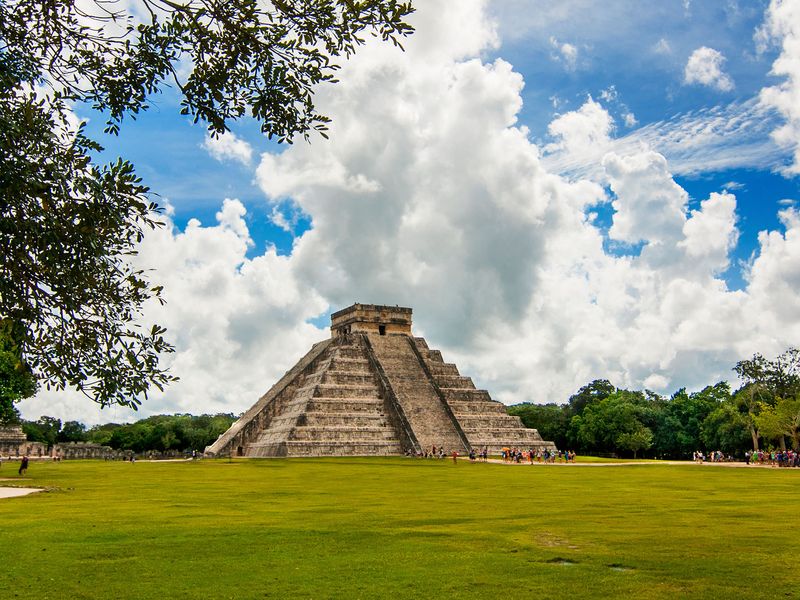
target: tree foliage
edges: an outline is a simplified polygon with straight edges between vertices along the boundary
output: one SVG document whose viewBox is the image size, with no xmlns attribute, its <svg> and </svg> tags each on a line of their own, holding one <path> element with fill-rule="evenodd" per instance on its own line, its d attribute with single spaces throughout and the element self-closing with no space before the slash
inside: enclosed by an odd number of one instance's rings
<svg viewBox="0 0 800 600">
<path fill-rule="evenodd" d="M 566 449 L 569 445 L 567 434 L 571 412 L 568 406 L 562 406 L 552 403 L 543 405 L 528 403 L 524 403 L 508 407 L 508 414 L 518 416 L 526 427 L 537 429 L 542 438 L 554 442 L 558 448 Z"/>
<path fill-rule="evenodd" d="M 227 430 L 235 419 L 233 414 L 199 415 L 178 414 L 174 415 L 156 415 L 128 424 L 118 424 L 112 423 L 100 425 L 87 429 L 84 424 L 76 421 L 68 421 L 62 424 L 59 419 L 45 416 L 35 421 L 23 421 L 23 430 L 27 435 L 29 440 L 45 443 L 51 446 L 57 443 L 74 442 L 90 442 L 109 446 L 118 450 L 130 450 L 138 453 L 150 451 L 162 452 L 172 450 L 179 451 L 202 450 L 216 440 L 220 434 Z"/>
<path fill-rule="evenodd" d="M 800 398 L 780 398 L 774 406 L 765 406 L 755 418 L 755 421 L 761 434 L 766 438 L 781 444 L 784 440 L 784 436 L 791 438 L 793 449 L 800 449 Z"/>
<path fill-rule="evenodd" d="M 640 453 L 661 458 L 688 458 L 696 451 L 710 452 L 715 450 L 742 455 L 748 447 L 758 449 L 761 439 L 769 446 L 785 447 L 787 437 L 795 448 L 800 448 L 800 350 L 790 348 L 771 361 L 759 354 L 737 363 L 733 369 L 742 381 L 742 386 L 733 393 L 728 382 L 721 382 L 692 393 L 680 389 L 668 399 L 648 391 L 619 390 L 605 379 L 595 380 L 582 387 L 563 405 L 542 405 L 522 404 L 510 407 L 509 412 L 520 416 L 526 426 L 539 429 L 545 439 L 555 441 L 559 448 L 570 448 L 589 453 Z"/>
<path fill-rule="evenodd" d="M 59 434 L 61 430 L 62 424 L 61 420 L 50 416 L 43 416 L 36 421 L 22 421 L 22 428 L 29 441 L 39 442 L 47 445 L 50 450 L 59 440 Z"/>
<path fill-rule="evenodd" d="M 36 392 L 37 383 L 29 366 L 23 361 L 20 350 L 14 343 L 13 337 L 6 327 L 0 327 L 0 425 L 13 424 L 19 422 L 19 414 L 14 405 L 20 400 L 31 396 Z"/>
<path fill-rule="evenodd" d="M 737 392 L 735 396 L 739 410 L 749 430 L 754 449 L 758 449 L 762 433 L 775 440 L 783 447 L 785 444 L 784 435 L 795 436 L 791 429 L 785 428 L 782 433 L 778 432 L 780 419 L 775 406 L 788 402 L 800 396 L 800 350 L 792 347 L 773 360 L 769 360 L 757 353 L 751 359 L 739 361 L 733 369 L 743 382 L 743 386 Z M 783 421 L 789 418 L 784 415 Z"/>
<path fill-rule="evenodd" d="M 49 388 L 74 387 L 102 405 L 120 404 L 136 407 L 152 387 L 162 388 L 173 379 L 158 360 L 172 349 L 159 325 L 140 325 L 144 303 L 161 300 L 161 286 L 150 284 L 144 271 L 133 266 L 131 260 L 146 229 L 159 226 L 158 209 L 130 163 L 120 159 L 108 165 L 96 165 L 90 157 L 102 148 L 73 123 L 72 105 L 87 105 L 106 114 L 107 133 L 118 134 L 123 120 L 148 108 L 148 99 L 168 85 L 180 91 L 182 111 L 217 135 L 228 130 L 230 122 L 247 115 L 258 120 L 265 135 L 287 142 L 316 130 L 324 135 L 329 119 L 315 110 L 313 96 L 315 85 L 333 81 L 339 60 L 350 56 L 369 34 L 394 43 L 412 31 L 403 19 L 412 12 L 411 4 L 387 0 L 270 1 L 250 0 L 140 0 L 136 14 L 127 15 L 122 0 L 52 1 L 0 0 L 0 293 L 0 325 L 14 333 L 13 344 L 35 377 Z"/>
<path fill-rule="evenodd" d="M 660 458 L 687 459 L 696 451 L 720 450 L 729 454 L 743 454 L 750 441 L 746 415 L 740 410 L 736 396 L 731 394 L 729 383 L 721 382 L 692 393 L 680 389 L 668 399 L 648 391 L 619 390 L 605 380 L 596 380 L 584 386 L 563 405 L 550 404 L 544 405 L 521 404 L 509 408 L 509 413 L 520 415 L 525 425 L 539 429 L 545 439 L 555 441 L 559 448 L 571 448 L 583 453 L 630 455 L 636 456 L 640 454 Z"/>
</svg>

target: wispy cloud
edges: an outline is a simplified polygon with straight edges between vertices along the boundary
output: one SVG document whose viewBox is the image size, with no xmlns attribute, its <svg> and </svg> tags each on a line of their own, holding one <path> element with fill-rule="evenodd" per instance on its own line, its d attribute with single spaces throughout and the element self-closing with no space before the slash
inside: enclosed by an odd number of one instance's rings
<svg viewBox="0 0 800 600">
<path fill-rule="evenodd" d="M 674 175 L 690 175 L 705 172 L 717 172 L 734 168 L 754 168 L 778 170 L 785 164 L 788 158 L 786 149 L 778 146 L 769 135 L 781 119 L 776 110 L 759 103 L 756 98 L 744 102 L 714 107 L 677 115 L 669 119 L 648 124 L 624 136 L 609 140 L 608 144 L 596 146 L 595 150 L 579 154 L 557 151 L 545 156 L 544 161 L 548 168 L 572 179 L 586 177 L 599 179 L 602 175 L 601 159 L 609 150 L 621 155 L 638 153 L 644 148 L 658 152 L 667 158 L 670 170 Z"/>
<path fill-rule="evenodd" d="M 550 39 L 550 44 L 554 52 L 552 56 L 553 59 L 564 64 L 565 69 L 569 71 L 575 71 L 578 57 L 578 50 L 576 46 L 566 42 L 562 42 L 551 36 Z"/>
</svg>

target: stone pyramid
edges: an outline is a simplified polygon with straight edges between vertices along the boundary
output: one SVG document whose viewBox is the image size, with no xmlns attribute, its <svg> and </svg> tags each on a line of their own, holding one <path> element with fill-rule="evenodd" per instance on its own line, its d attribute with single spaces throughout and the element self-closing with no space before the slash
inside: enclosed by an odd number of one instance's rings
<svg viewBox="0 0 800 600">
<path fill-rule="evenodd" d="M 554 443 L 543 440 L 536 430 L 524 428 L 519 418 L 506 414 L 504 405 L 491 399 L 487 391 L 476 389 L 470 378 L 460 375 L 455 365 L 443 362 L 440 351 L 429 349 L 424 339 L 411 336 L 411 308 L 355 304 L 332 315 L 331 338 L 318 343 L 211 446 L 205 452 L 212 456 L 245 456 L 249 457 L 394 455 L 421 452 L 435 447 L 462 453 L 487 447 L 490 453 L 497 453 L 504 447 L 555 449 Z"/>
</svg>

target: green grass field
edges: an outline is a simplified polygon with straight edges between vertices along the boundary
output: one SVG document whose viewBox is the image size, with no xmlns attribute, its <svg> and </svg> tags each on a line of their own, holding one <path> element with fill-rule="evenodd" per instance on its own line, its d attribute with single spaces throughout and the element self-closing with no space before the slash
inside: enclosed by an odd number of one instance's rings
<svg viewBox="0 0 800 600">
<path fill-rule="evenodd" d="M 176 463 L 113 463 L 81 461 L 31 465 L 26 484 L 51 489 L 28 497 L 0 500 L 1 598 L 579 598 L 788 598 L 800 595 L 798 508 L 800 471 L 679 466 L 599 467 L 517 466 L 395 458 L 383 459 L 208 460 Z M 4 465 L 0 477 L 15 476 L 14 463 Z"/>
</svg>

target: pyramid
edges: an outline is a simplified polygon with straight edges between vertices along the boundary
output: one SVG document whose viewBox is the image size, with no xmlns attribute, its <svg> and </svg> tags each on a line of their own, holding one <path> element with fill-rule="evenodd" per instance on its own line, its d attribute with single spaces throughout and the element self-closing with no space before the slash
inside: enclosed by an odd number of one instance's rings
<svg viewBox="0 0 800 600">
<path fill-rule="evenodd" d="M 434 446 L 461 453 L 488 448 L 490 453 L 499 453 L 502 447 L 555 449 L 554 443 L 543 440 L 536 430 L 525 428 L 518 417 L 508 415 L 503 404 L 493 400 L 487 391 L 476 389 L 471 379 L 461 375 L 455 365 L 443 361 L 441 352 L 429 348 L 424 339 L 411 335 L 412 312 L 411 308 L 355 304 L 332 314 L 331 338 L 318 343 L 267 392 L 206 450 L 206 455 L 256 457 L 397 455 L 428 451 Z"/>
</svg>

